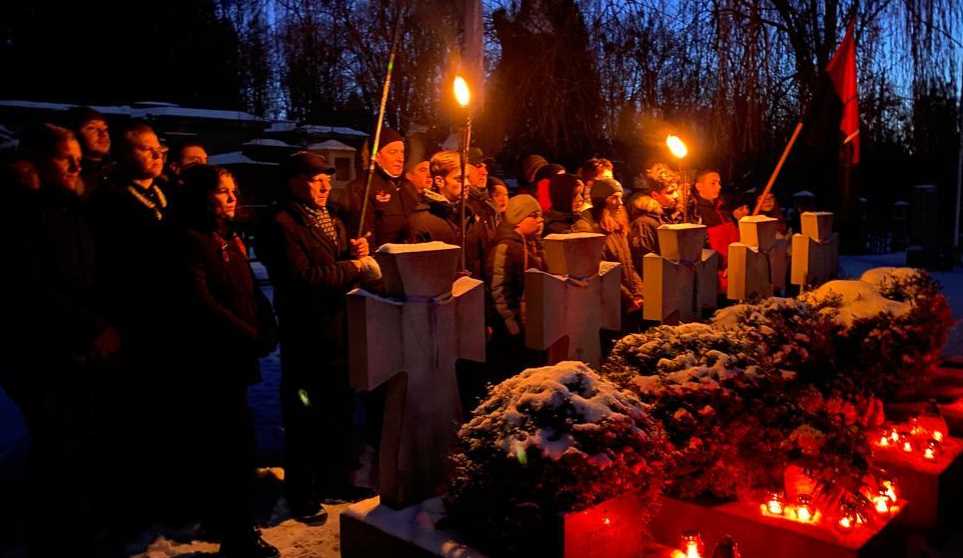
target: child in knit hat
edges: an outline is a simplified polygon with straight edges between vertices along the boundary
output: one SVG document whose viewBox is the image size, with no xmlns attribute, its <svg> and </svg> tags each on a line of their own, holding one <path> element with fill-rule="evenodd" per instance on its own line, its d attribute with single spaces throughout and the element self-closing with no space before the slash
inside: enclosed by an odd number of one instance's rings
<svg viewBox="0 0 963 558">
<path fill-rule="evenodd" d="M 499 381 L 525 368 L 538 365 L 540 356 L 525 347 L 523 334 L 525 325 L 524 287 L 525 271 L 531 268 L 544 270 L 541 247 L 541 235 L 543 224 L 542 212 L 538 201 L 530 195 L 520 194 L 510 199 L 502 221 L 496 232 L 493 246 L 487 257 L 488 284 L 491 306 L 488 321 L 492 329 L 492 337 L 488 355 L 490 373 L 488 381 Z"/>
<path fill-rule="evenodd" d="M 524 271 L 530 268 L 543 269 L 540 240 L 543 223 L 543 218 L 540 205 L 534 197 L 522 194 L 510 199 L 503 220 L 496 233 L 494 244 L 487 261 L 491 295 L 498 318 L 493 326 L 496 334 L 501 333 L 513 337 L 520 336 L 524 324 L 523 299 Z"/>
</svg>

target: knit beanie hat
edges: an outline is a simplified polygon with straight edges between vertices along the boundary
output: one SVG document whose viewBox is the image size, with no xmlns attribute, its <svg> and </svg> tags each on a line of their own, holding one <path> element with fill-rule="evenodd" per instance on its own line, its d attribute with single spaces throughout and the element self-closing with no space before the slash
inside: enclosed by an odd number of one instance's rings
<svg viewBox="0 0 963 558">
<path fill-rule="evenodd" d="M 525 183 L 530 184 L 534 182 L 536 174 L 540 168 L 548 164 L 548 161 L 540 155 L 534 154 L 526 157 L 522 162 L 522 175 L 521 177 Z"/>
<path fill-rule="evenodd" d="M 552 209 L 564 213 L 570 213 L 572 210 L 572 205 L 575 192 L 581 182 L 576 176 L 569 174 L 553 175 L 549 180 L 549 193 Z"/>
<path fill-rule="evenodd" d="M 608 197 L 614 194 L 622 194 L 623 189 L 620 183 L 614 179 L 605 178 L 596 180 L 592 186 L 590 196 L 594 206 L 599 207 L 603 205 Z"/>
<path fill-rule="evenodd" d="M 525 194 L 521 194 L 515 196 L 510 199 L 506 210 L 504 219 L 509 225 L 514 226 L 518 224 L 531 214 L 536 212 L 541 213 L 541 208 L 537 200 L 532 196 Z"/>
<path fill-rule="evenodd" d="M 394 142 L 404 142 L 404 138 L 396 131 L 392 129 L 388 128 L 382 128 L 381 135 L 379 139 L 380 144 L 379 146 L 379 150 Z"/>
</svg>

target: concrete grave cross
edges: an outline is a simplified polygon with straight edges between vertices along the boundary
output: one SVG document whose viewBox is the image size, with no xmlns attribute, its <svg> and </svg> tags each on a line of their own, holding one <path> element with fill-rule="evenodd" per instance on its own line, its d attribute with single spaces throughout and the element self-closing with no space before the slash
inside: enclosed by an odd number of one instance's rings
<svg viewBox="0 0 963 558">
<path fill-rule="evenodd" d="M 767 297 L 772 295 L 776 289 L 785 289 L 785 282 L 787 262 L 787 248 L 784 240 L 777 238 L 778 220 L 767 216 L 747 216 L 739 220 L 740 242 L 729 244 L 728 287 L 727 297 L 731 300 L 745 300 L 753 296 Z"/>
<path fill-rule="evenodd" d="M 621 264 L 601 261 L 601 251 L 606 236 L 592 233 L 550 234 L 544 240 L 544 254 L 548 272 L 532 269 L 525 271 L 525 298 L 527 311 L 526 334 L 526 346 L 538 350 L 550 349 L 550 361 L 579 360 L 597 368 L 601 363 L 599 329 L 618 330 L 621 324 Z"/>
<path fill-rule="evenodd" d="M 800 215 L 802 234 L 794 234 L 792 240 L 791 283 L 802 288 L 818 285 L 835 277 L 838 266 L 839 238 L 837 233 L 833 233 L 833 212 L 805 212 Z"/>
<path fill-rule="evenodd" d="M 661 254 L 648 254 L 643 257 L 643 288 L 644 294 L 643 317 L 647 320 L 674 323 L 698 320 L 703 309 L 715 308 L 717 302 L 718 282 L 717 272 L 720 266 L 720 256 L 715 251 L 703 248 L 706 237 L 706 226 L 697 224 L 661 225 L 657 230 Z"/>
<path fill-rule="evenodd" d="M 395 508 L 401 508 L 440 494 L 446 479 L 448 455 L 456 436 L 462 413 L 455 371 L 455 361 L 460 358 L 481 361 L 485 360 L 485 335 L 483 282 L 466 277 L 455 279 L 461 248 L 439 242 L 408 245 L 387 244 L 378 249 L 376 256 L 382 269 L 387 299 L 357 288 L 348 294 L 350 381 L 356 390 L 370 391 L 383 384 L 387 385 L 383 433 L 380 448 L 380 490 L 382 503 Z"/>
</svg>

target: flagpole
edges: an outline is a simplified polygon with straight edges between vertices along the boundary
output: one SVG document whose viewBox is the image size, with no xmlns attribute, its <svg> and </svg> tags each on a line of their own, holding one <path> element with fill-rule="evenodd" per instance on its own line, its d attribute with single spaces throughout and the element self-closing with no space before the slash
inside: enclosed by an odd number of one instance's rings
<svg viewBox="0 0 963 558">
<path fill-rule="evenodd" d="M 770 191 L 796 141 L 803 127 L 802 121 L 798 121 L 793 133 L 782 154 L 763 192 L 758 198 L 752 216 L 758 215 L 762 207 L 763 201 Z"/>
<path fill-rule="evenodd" d="M 959 247 L 960 228 L 961 194 L 963 191 L 963 85 L 961 85 L 959 104 L 959 122 L 960 142 L 958 158 L 958 166 L 956 196 L 956 202 L 954 208 L 954 232 L 953 245 L 955 249 Z M 961 64 L 961 71 L 963 71 L 963 64 Z"/>
<path fill-rule="evenodd" d="M 368 209 L 370 193 L 376 162 L 375 158 L 380 147 L 380 142 L 387 100 L 390 88 L 392 74 L 399 41 L 402 16 L 402 11 L 400 6 L 394 28 L 392 44 L 389 56 L 386 75 L 383 87 L 379 110 L 372 147 L 369 158 L 369 164 L 358 230 L 358 238 L 362 238 L 364 234 L 366 214 Z"/>
</svg>

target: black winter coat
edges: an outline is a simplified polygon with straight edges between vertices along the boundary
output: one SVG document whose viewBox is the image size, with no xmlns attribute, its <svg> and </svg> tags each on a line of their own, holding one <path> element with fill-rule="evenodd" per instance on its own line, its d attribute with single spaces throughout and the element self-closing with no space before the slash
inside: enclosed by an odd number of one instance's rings
<svg viewBox="0 0 963 558">
<path fill-rule="evenodd" d="M 408 228 L 408 217 L 418 204 L 418 198 L 416 188 L 403 177 L 392 178 L 378 166 L 372 178 L 368 207 L 364 229 L 365 233 L 372 232 L 369 242 L 372 252 L 384 243 L 405 243 L 410 235 Z M 364 174 L 343 189 L 333 191 L 329 205 L 332 210 L 346 225 L 352 237 L 358 236 L 362 208 L 367 177 L 367 173 Z"/>
<path fill-rule="evenodd" d="M 277 327 L 270 303 L 258 287 L 242 244 L 233 234 L 188 228 L 178 234 L 180 262 L 179 279 L 185 295 L 179 299 L 185 303 L 183 338 L 181 344 L 191 358 L 186 360 L 203 376 L 196 378 L 201 382 L 219 385 L 245 386 L 260 381 L 258 359 L 270 353 L 277 345 Z"/>
<path fill-rule="evenodd" d="M 17 222 L 24 228 L 10 239 L 9 276 L 3 278 L 5 288 L 10 295 L 7 319 L 12 325 L 4 339 L 9 344 L 5 351 L 13 368 L 22 372 L 20 387 L 50 388 L 49 382 L 57 379 L 49 374 L 62 374 L 86 363 L 90 355 L 92 341 L 108 326 L 97 286 L 96 251 L 86 212 L 78 196 L 70 192 L 43 190 L 30 205 L 20 208 Z"/>
<path fill-rule="evenodd" d="M 259 234 L 260 258 L 264 261 L 274 286 L 274 301 L 279 323 L 282 358 L 282 371 L 287 376 L 299 377 L 314 376 L 323 372 L 326 365 L 347 367 L 347 330 L 346 293 L 359 285 L 361 274 L 350 260 L 347 230 L 342 221 L 332 215 L 338 234 L 337 242 L 333 241 L 322 232 L 307 224 L 298 210 L 289 203 L 277 210 L 269 219 Z M 346 383 L 346 375 L 339 375 L 337 379 Z"/>
<path fill-rule="evenodd" d="M 460 245 L 460 207 L 449 202 L 441 196 L 427 190 L 421 197 L 421 201 L 414 209 L 408 218 L 409 241 L 413 243 L 439 241 L 455 245 Z"/>
</svg>

